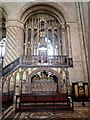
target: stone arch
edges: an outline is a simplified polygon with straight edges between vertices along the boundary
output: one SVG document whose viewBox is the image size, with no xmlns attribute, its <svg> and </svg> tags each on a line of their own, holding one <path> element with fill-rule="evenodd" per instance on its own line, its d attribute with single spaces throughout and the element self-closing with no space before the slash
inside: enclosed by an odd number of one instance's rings
<svg viewBox="0 0 90 120">
<path fill-rule="evenodd" d="M 58 79 L 57 84 L 58 82 L 58 85 L 57 90 L 59 94 L 61 90 L 61 85 L 60 74 L 58 73 L 54 70 L 48 67 L 42 67 L 44 68 L 39 68 L 35 70 L 30 74 L 28 76 L 28 89 L 29 87 L 28 91 L 31 91 L 31 80 L 32 76 L 36 73 L 44 70 L 49 71 L 55 74 Z"/>
<path fill-rule="evenodd" d="M 34 14 L 40 13 L 40 11 L 44 13 L 47 13 L 53 15 L 62 23 L 66 23 L 68 19 L 68 15 L 67 14 L 61 6 L 53 2 L 47 2 L 49 3 L 45 2 L 35 2 L 37 3 L 33 2 L 35 3 L 27 3 L 24 7 L 20 9 L 19 14 L 19 18 L 24 24 L 28 18 L 29 17 Z"/>
<path fill-rule="evenodd" d="M 60 74 L 54 70 L 48 67 L 44 67 L 46 68 L 39 68 L 35 70 L 30 74 L 29 74 L 28 78 L 32 78 L 33 75 L 38 72 L 42 72 L 44 70 L 49 71 L 56 75 L 57 78 L 60 78 Z"/>
</svg>

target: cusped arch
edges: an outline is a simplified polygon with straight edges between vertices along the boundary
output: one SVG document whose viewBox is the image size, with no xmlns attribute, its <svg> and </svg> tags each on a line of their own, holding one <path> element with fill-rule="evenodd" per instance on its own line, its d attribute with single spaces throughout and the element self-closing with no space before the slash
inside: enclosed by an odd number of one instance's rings
<svg viewBox="0 0 90 120">
<path fill-rule="evenodd" d="M 46 13 L 52 15 L 57 18 L 60 22 L 60 23 L 64 23 L 67 22 L 68 18 L 68 15 L 67 14 L 61 6 L 57 4 L 52 2 L 47 2 L 49 3 L 45 2 L 38 2 L 34 3 L 27 3 L 24 7 L 20 9 L 19 14 L 19 18 L 24 24 L 28 18 L 32 15 L 40 13 Z"/>
<path fill-rule="evenodd" d="M 57 78 L 60 79 L 60 74 L 54 70 L 48 67 L 44 67 L 46 68 L 38 68 L 32 72 L 32 73 L 28 75 L 28 79 L 31 79 L 33 76 L 34 75 L 38 72 L 41 72 L 45 70 L 49 72 L 51 72 L 56 75 Z"/>
</svg>

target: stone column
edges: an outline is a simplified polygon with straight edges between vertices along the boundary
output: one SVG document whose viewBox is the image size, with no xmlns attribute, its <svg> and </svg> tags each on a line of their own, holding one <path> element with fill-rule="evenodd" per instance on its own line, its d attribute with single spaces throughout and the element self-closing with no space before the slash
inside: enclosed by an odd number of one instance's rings
<svg viewBox="0 0 90 120">
<path fill-rule="evenodd" d="M 33 17 L 32 19 L 32 24 L 31 37 L 31 44 L 32 48 L 31 51 L 31 55 L 34 55 L 34 51 L 35 47 L 34 49 L 34 43 L 33 39 L 34 39 L 33 33 L 34 31 L 33 26 L 34 28 L 33 21 Z"/>
<path fill-rule="evenodd" d="M 59 77 L 58 80 L 58 93 L 61 93 L 61 77 Z"/>
<path fill-rule="evenodd" d="M 79 2 L 76 3 L 77 16 L 78 24 L 77 23 L 78 27 L 79 38 L 81 53 L 81 57 L 82 65 L 82 69 L 84 81 L 85 82 L 89 81 L 88 80 L 88 73 L 87 75 L 88 71 L 88 70 L 87 66 L 88 67 L 87 63 L 87 59 L 86 46 L 86 41 L 85 43 L 86 40 L 85 31 L 83 17 L 81 3 Z"/>
<path fill-rule="evenodd" d="M 17 58 L 21 56 L 23 53 L 23 46 L 24 34 L 24 30 L 23 32 L 24 28 L 23 23 L 19 22 L 21 21 L 15 20 L 8 20 L 6 24 L 6 44 L 5 57 L 4 62 L 5 60 L 4 66 L 8 64 L 12 61 L 13 61 Z"/>
<path fill-rule="evenodd" d="M 89 97 L 90 95 L 90 45 L 89 47 L 90 43 L 90 35 L 88 31 L 88 39 L 87 45 L 88 49 L 88 76 L 89 88 Z M 90 1 L 88 4 L 88 20 L 90 20 Z M 90 30 L 90 22 L 88 22 L 88 30 L 89 32 Z"/>
<path fill-rule="evenodd" d="M 71 41 L 70 28 L 70 27 L 67 23 L 66 27 L 67 31 L 67 36 L 65 37 L 67 37 L 68 49 L 68 57 L 71 58 L 72 58 L 72 54 Z"/>
<path fill-rule="evenodd" d="M 14 92 L 13 103 L 17 102 L 16 101 L 16 92 L 15 94 L 16 90 L 16 76 L 17 72 L 16 70 L 13 74 L 14 87 Z"/>
<path fill-rule="evenodd" d="M 62 47 L 61 54 L 66 55 L 67 55 L 66 46 L 67 48 L 66 43 L 66 42 L 65 29 L 65 25 L 62 25 Z"/>
</svg>

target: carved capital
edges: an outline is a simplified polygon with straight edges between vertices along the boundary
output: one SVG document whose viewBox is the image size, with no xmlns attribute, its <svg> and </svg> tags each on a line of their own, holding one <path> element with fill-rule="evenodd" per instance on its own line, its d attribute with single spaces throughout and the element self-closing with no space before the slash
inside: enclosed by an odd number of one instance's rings
<svg viewBox="0 0 90 120">
<path fill-rule="evenodd" d="M 24 24 L 21 22 L 17 20 L 8 20 L 6 23 L 6 28 L 11 27 L 17 27 L 23 30 L 24 30 Z"/>
</svg>

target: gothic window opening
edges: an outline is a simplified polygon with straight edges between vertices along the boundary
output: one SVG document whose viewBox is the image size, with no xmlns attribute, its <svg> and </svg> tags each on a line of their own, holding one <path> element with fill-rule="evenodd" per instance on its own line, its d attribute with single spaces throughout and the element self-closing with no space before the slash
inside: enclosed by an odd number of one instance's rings
<svg viewBox="0 0 90 120">
<path fill-rule="evenodd" d="M 24 53 L 23 51 L 24 55 L 32 56 L 30 55 L 39 56 L 48 56 L 63 55 L 62 50 L 67 48 L 64 48 L 62 47 L 66 45 L 62 45 L 63 41 L 62 43 L 62 29 L 61 25 L 62 26 L 56 18 L 50 15 L 46 14 L 42 13 L 44 14 L 38 13 L 40 14 L 36 14 L 28 18 L 25 24 L 25 33 L 24 48 L 23 46 Z"/>
</svg>

